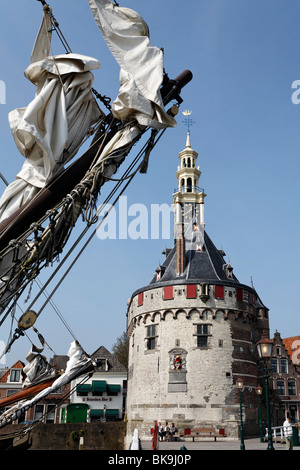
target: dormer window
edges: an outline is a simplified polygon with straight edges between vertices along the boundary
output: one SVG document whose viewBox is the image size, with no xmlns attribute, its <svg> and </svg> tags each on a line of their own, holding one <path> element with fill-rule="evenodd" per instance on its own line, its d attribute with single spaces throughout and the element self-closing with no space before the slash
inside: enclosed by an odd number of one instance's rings
<svg viewBox="0 0 300 470">
<path fill-rule="evenodd" d="M 12 382 L 21 382 L 21 370 L 19 369 L 12 369 L 10 372 L 10 376 L 9 381 Z"/>
<path fill-rule="evenodd" d="M 233 268 L 230 263 L 228 263 L 224 265 L 223 268 L 226 274 L 227 278 L 228 278 L 232 279 L 233 277 Z"/>
</svg>

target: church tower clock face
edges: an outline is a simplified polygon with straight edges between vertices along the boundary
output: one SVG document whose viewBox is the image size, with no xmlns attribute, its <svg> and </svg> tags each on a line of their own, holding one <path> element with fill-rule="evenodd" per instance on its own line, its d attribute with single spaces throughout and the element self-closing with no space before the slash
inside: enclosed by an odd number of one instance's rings
<svg viewBox="0 0 300 470">
<path fill-rule="evenodd" d="M 195 210 L 195 205 L 192 203 L 183 203 L 182 208 L 182 219 L 184 223 L 184 224 L 188 224 L 192 220 Z"/>
</svg>

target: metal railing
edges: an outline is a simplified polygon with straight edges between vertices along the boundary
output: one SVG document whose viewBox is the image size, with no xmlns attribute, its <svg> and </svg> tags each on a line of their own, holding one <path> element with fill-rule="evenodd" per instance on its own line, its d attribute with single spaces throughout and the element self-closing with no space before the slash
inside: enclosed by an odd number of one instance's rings
<svg viewBox="0 0 300 470">
<path fill-rule="evenodd" d="M 174 189 L 174 193 L 178 192 L 183 193 L 195 193 L 199 194 L 205 191 L 203 190 L 205 189 L 198 187 L 200 186 L 194 185 L 184 185 Z"/>
<path fill-rule="evenodd" d="M 280 437 L 281 440 L 284 440 L 284 435 L 283 426 L 279 426 L 275 427 L 272 427 L 272 438 L 275 439 L 279 437 Z M 266 437 L 268 434 L 268 430 L 266 427 Z"/>
</svg>

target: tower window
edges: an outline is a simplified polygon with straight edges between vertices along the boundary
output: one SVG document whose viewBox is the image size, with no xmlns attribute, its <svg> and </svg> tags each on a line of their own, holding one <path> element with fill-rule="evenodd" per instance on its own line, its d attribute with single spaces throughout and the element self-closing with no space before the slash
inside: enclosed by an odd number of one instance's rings
<svg viewBox="0 0 300 470">
<path fill-rule="evenodd" d="M 187 178 L 187 192 L 192 192 L 192 180 L 191 178 Z"/>
<path fill-rule="evenodd" d="M 197 347 L 207 347 L 208 345 L 208 339 L 210 327 L 210 325 L 206 324 L 200 324 L 202 325 L 197 325 L 197 330 L 196 334 L 197 338 Z"/>
<path fill-rule="evenodd" d="M 156 346 L 156 325 L 150 325 L 146 327 L 146 349 L 149 350 L 154 350 Z"/>
</svg>

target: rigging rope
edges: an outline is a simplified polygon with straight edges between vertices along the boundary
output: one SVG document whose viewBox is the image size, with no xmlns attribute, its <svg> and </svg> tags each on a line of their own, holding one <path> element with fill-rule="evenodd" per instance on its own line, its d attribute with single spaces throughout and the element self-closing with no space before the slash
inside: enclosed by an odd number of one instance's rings
<svg viewBox="0 0 300 470">
<path fill-rule="evenodd" d="M 132 173 L 125 186 L 116 198 L 110 208 L 104 216 L 101 222 L 93 232 L 68 269 L 59 283 L 52 292 L 49 296 L 49 300 L 50 299 L 64 279 L 80 256 L 91 240 L 95 235 L 99 227 L 103 222 L 117 202 L 119 198 L 123 193 L 131 182 L 138 170 L 141 166 L 141 163 L 137 170 Z M 75 242 L 59 265 L 54 272 L 47 281 L 44 286 L 34 299 L 27 310 L 31 309 L 41 295 L 43 289 L 50 283 L 66 260 L 71 254 L 87 232 L 92 224 L 88 224 L 85 228 Z M 139 154 L 131 164 L 125 172 L 122 178 L 116 181 L 118 181 L 115 187 L 98 210 L 94 218 L 95 219 L 109 202 L 121 185 L 127 177 L 127 173 L 131 171 L 133 167 L 138 161 L 141 157 L 143 148 Z M 37 315 L 39 315 L 49 301 L 47 300 L 39 311 Z M 159 139 L 158 138 L 154 145 L 156 144 Z M 164 130 L 161 135 L 166 131 Z"/>
<path fill-rule="evenodd" d="M 27 311 L 29 311 L 52 280 L 87 232 L 91 226 L 93 224 L 98 220 L 98 216 L 103 209 L 124 182 L 128 178 L 124 188 L 120 192 L 98 226 L 93 232 L 87 241 L 81 249 L 65 273 L 50 294 L 49 294 L 44 303 L 37 313 L 37 319 L 51 299 L 54 294 L 68 274 L 79 258 L 96 233 L 99 227 L 103 222 L 117 202 L 119 198 L 123 193 L 131 182 L 138 170 L 142 168 L 144 161 L 144 159 L 139 165 L 136 171 L 132 171 L 134 167 L 139 161 L 144 153 L 147 152 L 149 146 L 149 142 L 146 142 L 144 146 L 132 162 L 124 173 L 122 178 L 119 179 L 117 183 L 104 202 L 97 211 L 96 215 L 94 215 L 91 221 L 84 229 L 72 246 L 69 251 L 52 274 L 31 303 Z M 18 328 L 9 344 L 5 350 L 4 353 L 10 350 L 11 347 L 15 340 L 24 335 L 22 328 Z M 165 131 L 165 128 L 155 142 L 151 138 L 151 151 Z M 28 281 L 26 285 L 28 285 Z"/>
<path fill-rule="evenodd" d="M 165 131 L 164 129 L 158 139 L 154 141 L 158 131 L 152 130 L 151 137 L 121 178 L 119 179 L 106 176 L 104 170 L 104 164 L 101 172 L 97 169 L 87 174 L 83 181 L 73 191 L 73 196 L 71 193 L 53 209 L 48 213 L 36 224 L 37 228 L 33 230 L 32 225 L 22 237 L 23 243 L 30 233 L 35 233 L 35 238 L 36 248 L 38 249 L 38 240 L 42 240 L 38 235 L 38 230 L 42 230 L 41 225 L 49 216 L 50 221 L 48 227 L 44 229 L 43 234 L 48 231 L 51 235 L 44 239 L 46 241 L 48 253 L 43 261 L 47 264 L 59 253 L 58 249 L 62 250 L 61 242 L 64 246 L 70 235 L 72 229 L 71 226 L 62 235 L 63 239 L 54 244 L 55 230 L 61 217 L 67 216 L 67 210 L 75 204 L 76 194 L 79 198 L 86 197 L 90 199 L 85 201 L 86 202 L 84 219 L 87 223 L 87 225 L 58 266 L 42 287 L 40 285 L 40 292 L 36 296 L 28 309 L 29 311 L 49 284 L 53 279 L 87 232 L 92 224 L 98 220 L 99 213 L 103 209 L 120 187 L 127 180 L 125 186 L 120 192 L 98 226 L 93 232 L 53 290 L 39 310 L 37 316 L 38 317 L 49 302 L 54 294 L 68 274 L 96 233 L 98 229 L 115 205 L 138 171 L 144 174 L 147 170 L 149 154 Z M 39 250 L 29 260 L 29 264 L 25 262 L 18 273 L 14 273 L 8 284 L 10 285 L 22 275 L 21 283 L 18 286 L 18 290 L 23 292 L 25 287 L 37 276 L 41 268 L 41 261 L 39 257 Z M 95 197 L 100 191 L 99 178 L 117 182 L 115 187 L 94 215 Z M 72 52 L 60 29 L 58 23 L 52 14 L 52 10 L 44 0 L 37 0 L 42 3 L 44 12 L 50 16 L 52 25 L 63 45 L 67 53 Z M 112 153 L 108 155 L 107 159 L 111 162 L 117 157 L 125 158 L 134 144 L 136 140 L 134 140 L 125 148 L 119 150 L 117 154 Z M 103 139 L 94 158 L 95 162 L 101 151 L 113 122 L 113 118 L 109 123 L 108 127 L 102 135 Z M 93 89 L 94 94 L 103 101 L 108 108 L 110 107 L 109 102 L 106 97 L 102 97 Z M 21 241 L 12 241 L 14 244 L 14 253 L 18 252 Z M 141 157 L 144 152 L 144 159 L 137 169 L 132 171 L 134 167 Z M 19 298 L 15 292 L 9 297 L 8 305 L 13 297 Z M 50 49 L 54 63 L 55 59 L 52 53 L 50 38 L 48 37 Z M 173 93 L 171 88 L 164 101 Z M 138 140 L 144 132 L 149 129 L 145 129 L 139 134 Z M 18 256 L 14 254 L 15 262 L 19 261 Z M 91 182 L 93 186 L 85 185 L 83 184 Z M 26 272 L 29 268 L 30 274 L 29 278 Z M 104 120 L 99 125 L 99 129 L 103 124 Z M 92 177 L 92 181 L 87 179 L 87 177 Z M 83 194 L 78 191 L 83 188 Z M 59 207 L 62 213 L 57 213 Z M 19 330 L 18 335 L 23 334 Z M 69 330 L 73 337 L 73 333 Z M 66 208 L 65 214 L 64 207 Z M 36 256 L 37 260 L 33 257 Z"/>
</svg>

